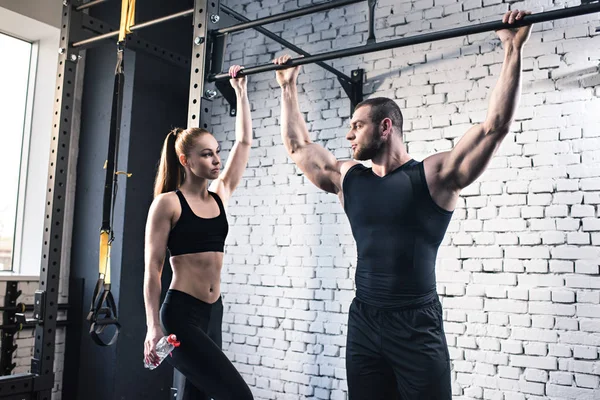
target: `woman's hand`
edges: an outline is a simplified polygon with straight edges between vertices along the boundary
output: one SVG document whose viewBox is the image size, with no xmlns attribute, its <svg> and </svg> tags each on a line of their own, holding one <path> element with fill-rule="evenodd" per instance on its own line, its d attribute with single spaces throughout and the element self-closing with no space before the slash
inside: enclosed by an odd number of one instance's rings
<svg viewBox="0 0 600 400">
<path fill-rule="evenodd" d="M 156 325 L 150 328 L 149 326 L 147 333 L 144 344 L 144 359 L 147 364 L 154 365 L 158 365 L 159 361 L 159 358 L 156 352 L 156 344 L 164 335 L 160 326 Z"/>
<path fill-rule="evenodd" d="M 243 69 L 243 67 L 238 65 L 233 65 L 229 68 L 228 72 L 231 78 L 230 83 L 231 85 L 237 93 L 245 92 L 246 90 L 247 80 L 245 76 L 237 77 L 239 71 Z"/>
</svg>

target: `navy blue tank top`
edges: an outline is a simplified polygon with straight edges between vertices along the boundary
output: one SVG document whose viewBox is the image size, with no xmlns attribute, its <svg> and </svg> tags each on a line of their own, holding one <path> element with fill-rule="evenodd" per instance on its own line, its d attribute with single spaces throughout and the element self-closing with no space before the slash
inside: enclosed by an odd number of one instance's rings
<svg viewBox="0 0 600 400">
<path fill-rule="evenodd" d="M 217 203 L 220 211 L 219 216 L 212 218 L 202 218 L 197 216 L 192 210 L 181 191 L 175 190 L 181 205 L 181 214 L 179 219 L 169 234 L 167 246 L 171 256 L 194 253 L 207 252 L 223 252 L 225 240 L 228 233 L 228 224 L 223 204 L 221 200 L 217 194 L 209 191 Z"/>
<path fill-rule="evenodd" d="M 358 164 L 350 168 L 343 181 L 344 206 L 357 246 L 357 267 L 355 277 L 357 299 L 373 306 L 385 308 L 416 306 L 430 302 L 437 297 L 435 271 L 435 263 L 439 246 L 442 241 L 453 213 L 443 209 L 436 204 L 431 197 L 427 186 L 422 162 L 411 160 L 381 178 L 370 169 Z"/>
</svg>

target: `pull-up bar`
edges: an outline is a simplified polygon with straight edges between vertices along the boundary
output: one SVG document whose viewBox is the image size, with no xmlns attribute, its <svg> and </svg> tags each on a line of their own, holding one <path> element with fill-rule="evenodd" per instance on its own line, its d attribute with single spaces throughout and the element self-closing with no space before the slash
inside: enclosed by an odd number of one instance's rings
<svg viewBox="0 0 600 400">
<path fill-rule="evenodd" d="M 538 23 L 588 14 L 600 11 L 600 3 L 592 3 L 573 7 L 528 15 L 512 24 L 508 24 L 498 21 L 484 23 L 407 37 L 340 50 L 333 51 L 307 57 L 290 59 L 286 65 L 276 65 L 271 63 L 257 66 L 244 68 L 237 74 L 244 75 L 249 75 L 330 60 L 345 57 L 402 47 L 475 34 L 503 29 L 512 28 Z M 220 81 L 229 79 L 231 77 L 226 73 L 212 74 L 208 77 L 208 81 Z"/>
<path fill-rule="evenodd" d="M 232 26 L 215 30 L 215 34 L 223 34 L 235 32 L 284 20 L 302 16 L 314 13 L 361 2 L 366 0 L 340 0 L 338 1 L 332 1 L 311 6 L 295 10 L 288 12 L 270 16 L 251 21 L 246 22 Z"/>
</svg>

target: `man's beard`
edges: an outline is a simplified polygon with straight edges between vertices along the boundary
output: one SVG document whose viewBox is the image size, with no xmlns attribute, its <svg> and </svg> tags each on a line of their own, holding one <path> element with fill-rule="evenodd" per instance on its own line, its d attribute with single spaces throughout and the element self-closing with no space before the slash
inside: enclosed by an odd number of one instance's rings
<svg viewBox="0 0 600 400">
<path fill-rule="evenodd" d="M 380 133 L 375 133 L 373 138 L 370 142 L 363 146 L 357 147 L 354 153 L 354 159 L 356 160 L 363 161 L 370 160 L 376 157 L 380 151 L 383 146 L 384 141 L 382 139 Z"/>
</svg>

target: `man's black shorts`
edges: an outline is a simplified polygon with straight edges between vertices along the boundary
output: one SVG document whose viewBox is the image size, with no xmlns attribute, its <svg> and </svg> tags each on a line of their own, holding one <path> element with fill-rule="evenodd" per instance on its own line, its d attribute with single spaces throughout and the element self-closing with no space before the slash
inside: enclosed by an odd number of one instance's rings
<svg viewBox="0 0 600 400">
<path fill-rule="evenodd" d="M 346 358 L 347 380 L 350 400 L 448 400 L 452 399 L 449 355 L 443 327 L 442 308 L 438 298 L 428 304 L 414 308 L 382 309 L 365 304 L 355 298 L 350 306 L 347 339 Z"/>
</svg>

